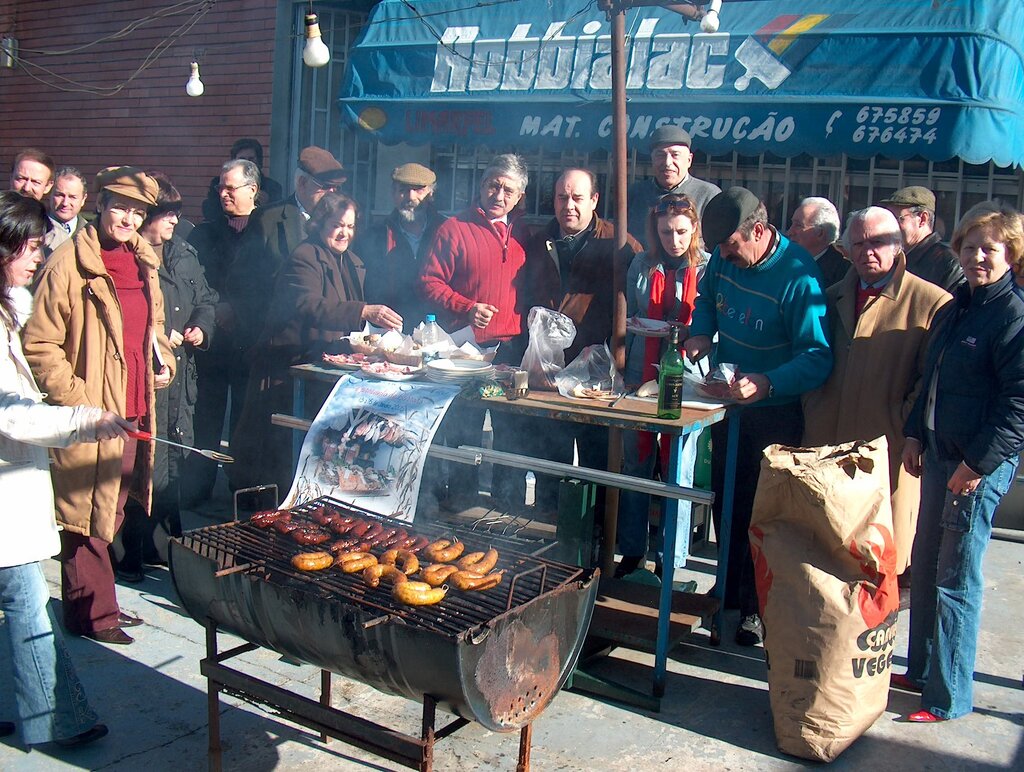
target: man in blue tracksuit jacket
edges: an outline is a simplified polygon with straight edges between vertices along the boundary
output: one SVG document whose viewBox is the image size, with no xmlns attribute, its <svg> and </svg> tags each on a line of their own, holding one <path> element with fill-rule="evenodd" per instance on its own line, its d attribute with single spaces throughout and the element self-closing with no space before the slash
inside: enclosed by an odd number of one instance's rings
<svg viewBox="0 0 1024 772">
<path fill-rule="evenodd" d="M 799 395 L 822 385 L 830 373 L 833 359 L 827 336 L 826 303 L 820 271 L 807 251 L 789 240 L 767 222 L 766 207 L 751 191 L 737 186 L 718 194 L 706 206 L 701 219 L 705 245 L 714 251 L 699 287 L 689 338 L 685 342 L 685 352 L 693 361 L 709 352 L 715 332 L 719 338 L 712 362 L 736 364 L 738 372 L 729 395 L 745 408 L 712 427 L 712 483 L 716 496 L 712 514 L 719 533 L 728 421 L 740 420 L 736 477 L 725 607 L 739 607 L 742 619 L 735 640 L 742 645 L 755 645 L 763 640 L 747 534 L 763 449 L 774 443 L 799 445 L 804 428 Z"/>
</svg>

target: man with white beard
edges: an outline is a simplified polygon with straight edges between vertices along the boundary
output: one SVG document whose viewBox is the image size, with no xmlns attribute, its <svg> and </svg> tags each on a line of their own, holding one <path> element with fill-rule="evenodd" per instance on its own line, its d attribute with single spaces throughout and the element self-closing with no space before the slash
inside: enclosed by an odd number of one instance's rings
<svg viewBox="0 0 1024 772">
<path fill-rule="evenodd" d="M 356 240 L 353 249 L 365 262 L 364 296 L 367 302 L 387 305 L 401 315 L 409 332 L 435 310 L 423 297 L 419 277 L 424 255 L 428 252 L 438 228 L 446 218 L 437 212 L 433 204 L 433 195 L 436 184 L 436 173 L 421 164 L 407 163 L 394 169 L 392 175 L 392 195 L 395 208 L 383 222 L 370 229 L 365 236 Z"/>
</svg>

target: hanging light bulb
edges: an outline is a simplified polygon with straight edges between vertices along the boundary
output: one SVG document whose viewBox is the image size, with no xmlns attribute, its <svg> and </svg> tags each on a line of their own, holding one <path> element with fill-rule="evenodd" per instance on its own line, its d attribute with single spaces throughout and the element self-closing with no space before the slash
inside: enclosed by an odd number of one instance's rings
<svg viewBox="0 0 1024 772">
<path fill-rule="evenodd" d="M 330 51 L 322 40 L 321 33 L 318 22 L 317 14 L 311 13 L 305 16 L 306 35 L 306 41 L 303 52 L 303 61 L 308 67 L 317 68 L 326 65 L 330 60 Z"/>
<path fill-rule="evenodd" d="M 186 92 L 189 97 L 198 97 L 203 95 L 205 88 L 199 73 L 199 66 L 197 62 L 192 62 L 190 66 L 191 70 L 189 78 L 186 85 Z"/>
<path fill-rule="evenodd" d="M 711 0 L 709 9 L 701 21 L 701 28 L 704 33 L 713 33 L 718 31 L 720 23 L 720 19 L 719 15 L 721 10 L 722 0 Z"/>
</svg>

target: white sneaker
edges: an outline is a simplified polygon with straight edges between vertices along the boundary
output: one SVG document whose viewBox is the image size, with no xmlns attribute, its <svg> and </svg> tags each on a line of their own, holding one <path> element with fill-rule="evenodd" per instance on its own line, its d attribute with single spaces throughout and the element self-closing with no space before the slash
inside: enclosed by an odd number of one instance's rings
<svg viewBox="0 0 1024 772">
<path fill-rule="evenodd" d="M 754 614 L 746 616 L 742 619 L 736 633 L 735 640 L 738 645 L 745 646 L 754 646 L 763 642 L 764 636 L 764 629 L 762 621 L 758 614 Z"/>
</svg>

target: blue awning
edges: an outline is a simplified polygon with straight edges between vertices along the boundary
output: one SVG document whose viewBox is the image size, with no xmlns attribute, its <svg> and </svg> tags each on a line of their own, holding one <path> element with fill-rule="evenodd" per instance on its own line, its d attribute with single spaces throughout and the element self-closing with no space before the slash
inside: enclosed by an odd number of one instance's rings
<svg viewBox="0 0 1024 772">
<path fill-rule="evenodd" d="M 702 33 L 699 23 L 671 10 L 642 6 L 626 13 L 629 146 L 645 148 L 645 139 L 659 124 L 676 123 L 691 132 L 695 147 L 712 154 L 832 155 L 947 158 L 959 157 L 970 163 L 1024 164 L 1024 3 L 983 0 L 950 3 L 925 0 L 725 0 L 718 33 Z M 345 119 L 387 143 L 479 143 L 498 146 L 592 149 L 611 146 L 610 24 L 589 0 L 514 0 L 475 3 L 470 0 L 385 0 L 374 7 L 362 37 L 353 50 L 339 101 Z"/>
</svg>

